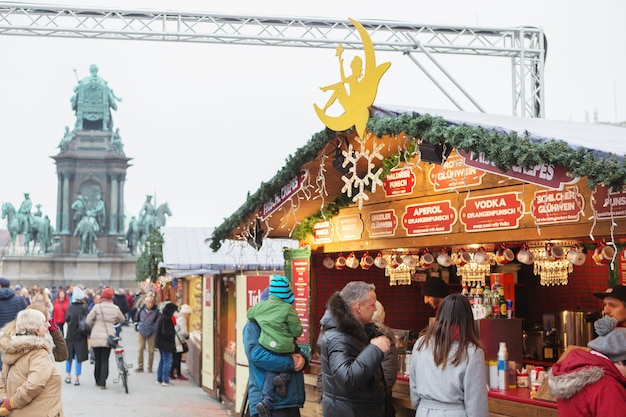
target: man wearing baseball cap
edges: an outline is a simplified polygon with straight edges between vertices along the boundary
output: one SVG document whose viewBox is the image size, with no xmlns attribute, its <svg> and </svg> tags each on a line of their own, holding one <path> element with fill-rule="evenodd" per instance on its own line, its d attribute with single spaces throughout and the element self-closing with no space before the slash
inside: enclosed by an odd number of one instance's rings
<svg viewBox="0 0 626 417">
<path fill-rule="evenodd" d="M 603 293 L 592 293 L 595 297 L 603 299 L 604 304 L 603 311 L 603 315 L 613 317 L 616 319 L 619 327 L 626 327 L 626 286 L 622 285 L 616 285 L 609 288 Z"/>
</svg>

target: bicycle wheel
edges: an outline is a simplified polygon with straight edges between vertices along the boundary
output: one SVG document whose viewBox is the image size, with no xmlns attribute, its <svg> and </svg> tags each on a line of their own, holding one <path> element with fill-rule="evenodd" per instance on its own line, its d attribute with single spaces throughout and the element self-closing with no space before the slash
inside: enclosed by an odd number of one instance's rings
<svg viewBox="0 0 626 417">
<path fill-rule="evenodd" d="M 128 371 L 124 365 L 121 376 L 122 377 L 122 381 L 126 394 L 130 393 L 129 392 L 128 385 Z"/>
</svg>

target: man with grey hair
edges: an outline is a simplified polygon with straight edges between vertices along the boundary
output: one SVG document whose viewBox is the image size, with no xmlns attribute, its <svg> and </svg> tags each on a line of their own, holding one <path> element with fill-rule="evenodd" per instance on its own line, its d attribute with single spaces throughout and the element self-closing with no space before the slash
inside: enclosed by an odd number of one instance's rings
<svg viewBox="0 0 626 417">
<path fill-rule="evenodd" d="M 376 325 L 371 321 L 376 308 L 375 285 L 359 281 L 349 282 L 341 291 L 331 296 L 327 309 L 321 321 L 323 336 L 321 346 L 321 356 L 323 395 L 322 403 L 324 417 L 381 417 L 385 415 L 385 381 L 381 366 L 385 354 L 390 348 L 391 341 L 379 332 Z"/>
<path fill-rule="evenodd" d="M 136 314 L 135 318 L 136 328 L 138 332 L 138 367 L 134 370 L 137 372 L 144 372 L 144 352 L 147 347 L 148 353 L 148 362 L 147 371 L 151 373 L 154 359 L 155 344 L 155 340 L 157 325 L 157 320 L 159 317 L 159 312 L 152 294 L 145 297 L 145 303 Z"/>
</svg>

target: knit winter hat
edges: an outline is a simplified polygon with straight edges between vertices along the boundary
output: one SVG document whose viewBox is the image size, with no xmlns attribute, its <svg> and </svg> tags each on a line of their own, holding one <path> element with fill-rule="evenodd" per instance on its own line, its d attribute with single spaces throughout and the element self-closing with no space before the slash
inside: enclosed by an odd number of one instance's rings
<svg viewBox="0 0 626 417">
<path fill-rule="evenodd" d="M 289 281 L 286 277 L 277 275 L 273 275 L 273 276 L 270 282 L 270 286 L 269 295 L 281 298 L 284 301 L 290 304 L 294 302 L 294 296 L 292 291 L 289 285 Z"/>
<path fill-rule="evenodd" d="M 112 300 L 114 295 L 114 292 L 112 288 L 106 287 L 108 288 L 104 288 L 101 293 L 101 299 L 107 299 Z"/>
<path fill-rule="evenodd" d="M 587 346 L 592 349 L 605 355 L 613 362 L 622 361 L 626 360 L 626 328 L 616 327 L 617 323 L 616 318 L 605 316 L 594 323 L 594 328 L 599 336 L 588 343 Z"/>
<path fill-rule="evenodd" d="M 74 301 L 76 301 L 83 300 L 85 297 L 85 295 L 83 291 L 78 287 L 74 287 L 72 295 Z"/>
<path fill-rule="evenodd" d="M 439 298 L 445 298 L 448 294 L 448 288 L 445 282 L 441 279 L 437 277 L 430 277 L 423 283 L 422 291 L 424 296 L 429 296 Z"/>
</svg>

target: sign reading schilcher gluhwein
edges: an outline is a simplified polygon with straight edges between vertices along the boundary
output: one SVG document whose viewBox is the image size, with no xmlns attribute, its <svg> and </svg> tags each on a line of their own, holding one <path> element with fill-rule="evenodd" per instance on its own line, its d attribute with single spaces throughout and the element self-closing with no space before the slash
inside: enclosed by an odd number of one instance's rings
<svg viewBox="0 0 626 417">
<path fill-rule="evenodd" d="M 265 220 L 287 201 L 302 189 L 304 180 L 305 172 L 301 171 L 298 175 L 289 181 L 286 185 L 282 187 L 280 193 L 275 195 L 272 199 L 263 204 L 260 210 L 259 215 L 262 220 Z"/>
<path fill-rule="evenodd" d="M 565 190 L 544 190 L 536 191 L 531 206 L 531 211 L 536 222 L 541 224 L 571 222 L 578 222 L 584 208 L 584 197 L 578 192 L 576 187 L 565 187 Z"/>
<path fill-rule="evenodd" d="M 467 232 L 475 232 L 488 230 L 511 229 L 519 228 L 519 222 L 524 214 L 524 202 L 518 198 L 518 193 L 512 192 L 510 193 L 496 194 L 470 198 L 466 198 L 464 205 L 460 211 L 460 220 L 464 225 Z"/>
<path fill-rule="evenodd" d="M 402 218 L 402 224 L 406 231 L 407 235 L 425 235 L 451 233 L 453 224 L 457 221 L 457 213 L 455 209 L 448 200 L 429 203 L 412 205 L 407 206 L 404 214 Z"/>
</svg>

